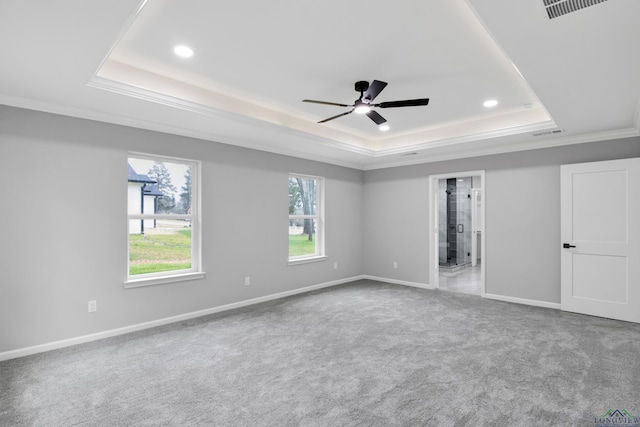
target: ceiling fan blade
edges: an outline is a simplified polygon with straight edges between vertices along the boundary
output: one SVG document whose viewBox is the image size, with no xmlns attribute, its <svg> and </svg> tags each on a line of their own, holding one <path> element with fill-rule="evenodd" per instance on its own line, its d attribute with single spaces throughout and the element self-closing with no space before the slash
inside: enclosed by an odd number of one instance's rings
<svg viewBox="0 0 640 427">
<path fill-rule="evenodd" d="M 339 114 L 328 118 L 320 121 L 317 123 L 324 123 L 329 121 L 349 114 L 353 112 L 353 110 L 350 110 L 350 111 Z"/>
<path fill-rule="evenodd" d="M 379 125 L 386 122 L 387 120 L 383 118 L 380 114 L 373 110 L 370 111 L 365 114 L 373 121 L 378 125 Z"/>
<path fill-rule="evenodd" d="M 383 108 L 403 107 L 416 106 L 421 106 L 428 105 L 429 98 L 420 99 L 408 100 L 398 101 L 384 102 L 377 104 L 371 106 Z"/>
<path fill-rule="evenodd" d="M 344 104 L 329 102 L 314 100 L 305 99 L 301 102 L 313 103 L 327 105 L 337 106 L 344 107 L 348 107 L 353 106 Z"/>
<path fill-rule="evenodd" d="M 386 82 L 379 81 L 377 80 L 373 80 L 368 89 L 364 93 L 362 99 L 370 102 L 374 100 L 383 89 L 387 86 Z"/>
</svg>

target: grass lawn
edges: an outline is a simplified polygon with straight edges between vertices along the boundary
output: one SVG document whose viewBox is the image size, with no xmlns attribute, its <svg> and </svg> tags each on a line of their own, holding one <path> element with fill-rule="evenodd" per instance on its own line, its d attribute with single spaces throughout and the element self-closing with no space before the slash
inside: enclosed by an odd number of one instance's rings
<svg viewBox="0 0 640 427">
<path fill-rule="evenodd" d="M 303 234 L 299 235 L 289 235 L 289 257 L 297 256 L 312 255 L 315 253 L 315 241 L 310 241 L 307 234 Z"/>
<path fill-rule="evenodd" d="M 129 274 L 133 275 L 185 269 L 191 268 L 191 228 L 178 230 L 168 233 L 164 233 L 130 234 L 129 239 Z"/>
<path fill-rule="evenodd" d="M 133 234 L 129 235 L 129 274 L 134 275 L 185 269 L 191 268 L 191 228 L 175 230 L 169 233 L 161 233 Z M 289 256 L 293 257 L 298 256 L 311 255 L 315 254 L 315 241 L 309 241 L 307 234 L 300 235 L 289 235 Z"/>
</svg>

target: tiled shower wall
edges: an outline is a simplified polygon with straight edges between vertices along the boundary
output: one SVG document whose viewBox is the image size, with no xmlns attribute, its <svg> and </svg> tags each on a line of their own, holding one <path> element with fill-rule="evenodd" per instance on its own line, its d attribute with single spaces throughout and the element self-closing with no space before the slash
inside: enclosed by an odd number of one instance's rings
<svg viewBox="0 0 640 427">
<path fill-rule="evenodd" d="M 452 266 L 465 264 L 470 262 L 471 242 L 471 196 L 472 180 L 470 176 L 465 178 L 445 179 L 439 180 L 438 193 L 439 219 L 438 223 L 439 231 L 439 261 L 440 265 Z M 447 209 L 447 188 L 452 192 L 452 197 L 449 201 L 449 209 Z M 449 210 L 450 218 L 446 217 Z"/>
</svg>

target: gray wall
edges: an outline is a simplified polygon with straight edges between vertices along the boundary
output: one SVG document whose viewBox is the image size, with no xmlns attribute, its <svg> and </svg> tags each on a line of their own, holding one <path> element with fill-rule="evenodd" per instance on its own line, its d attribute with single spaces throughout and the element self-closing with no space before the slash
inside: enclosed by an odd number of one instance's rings
<svg viewBox="0 0 640 427">
<path fill-rule="evenodd" d="M 3 184 L 0 224 L 0 353 L 138 324 L 364 274 L 417 283 L 428 283 L 428 175 L 486 169 L 486 261 L 488 293 L 549 302 L 560 302 L 560 231 L 559 164 L 640 157 L 640 138 L 628 139 L 363 172 L 336 166 L 172 135 L 0 106 L 0 174 Z M 121 286 L 126 274 L 127 228 L 127 151 L 134 151 L 202 160 L 203 265 L 208 277 L 202 280 L 132 289 Z M 326 177 L 327 261 L 287 267 L 287 227 L 288 205 L 287 175 L 290 171 Z M 98 300 L 98 312 L 87 314 L 87 300 Z M 244 276 L 251 276 L 251 286 L 244 286 Z"/>
<path fill-rule="evenodd" d="M 0 352 L 86 335 L 360 275 L 363 271 L 362 231 L 363 171 L 193 139 L 8 107 L 0 107 L 0 176 L 3 182 L 0 233 L 2 239 L 0 268 Z M 127 265 L 127 151 L 134 151 L 202 160 L 203 266 L 208 275 L 202 280 L 132 289 L 123 289 Z M 326 259 L 322 262 L 288 266 L 288 172 L 325 176 Z M 98 312 L 87 313 L 89 299 L 97 299 Z M 251 276 L 251 286 L 244 286 L 244 276 Z M 332 269 L 337 260 L 340 269 Z"/>
<path fill-rule="evenodd" d="M 429 282 L 429 255 L 427 222 L 429 217 L 428 177 L 432 174 L 454 173 L 460 171 L 486 170 L 486 178 L 484 199 L 486 212 L 485 224 L 486 252 L 483 256 L 486 270 L 486 293 L 554 303 L 560 303 L 560 165 L 640 156 L 640 138 L 624 139 L 529 151 L 370 171 L 365 172 L 364 196 L 365 216 L 364 244 L 365 252 L 365 272 L 369 275 L 424 284 Z M 393 261 L 398 262 L 398 269 L 393 269 Z"/>
</svg>

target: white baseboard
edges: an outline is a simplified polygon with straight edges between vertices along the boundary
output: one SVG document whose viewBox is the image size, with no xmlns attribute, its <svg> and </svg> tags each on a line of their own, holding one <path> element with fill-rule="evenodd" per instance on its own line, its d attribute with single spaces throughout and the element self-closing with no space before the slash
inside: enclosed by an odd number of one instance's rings
<svg viewBox="0 0 640 427">
<path fill-rule="evenodd" d="M 336 280 L 306 287 L 260 297 L 220 306 L 151 321 L 110 330 L 62 340 L 4 352 L 0 353 L 0 361 L 8 360 L 62 348 L 94 341 L 173 323 L 221 312 L 282 298 L 351 282 L 365 278 L 362 276 L 356 276 L 354 277 Z"/>
<path fill-rule="evenodd" d="M 533 306 L 555 309 L 560 309 L 561 305 L 558 303 L 554 303 L 536 300 L 526 299 L 493 294 L 489 294 L 485 293 L 483 296 L 484 298 L 508 302 Z"/>
<path fill-rule="evenodd" d="M 243 307 L 312 291 L 352 282 L 363 279 L 432 290 L 436 288 L 432 285 L 367 275 L 360 275 L 287 291 L 202 310 L 119 328 L 58 341 L 47 343 L 0 353 L 0 361 L 8 360 L 71 346 L 90 342 L 164 325 Z M 492 294 L 483 294 L 484 298 L 527 305 L 556 309 L 560 309 L 561 304 Z"/>
<path fill-rule="evenodd" d="M 527 299 L 493 294 L 482 293 L 482 297 L 484 298 L 532 306 L 555 309 L 560 309 L 561 307 L 559 303 L 554 303 L 536 300 Z M 431 290 L 436 289 L 434 285 L 398 280 L 367 275 L 361 277 L 365 279 L 414 287 Z"/>
<path fill-rule="evenodd" d="M 361 277 L 364 279 L 377 281 L 401 285 L 426 289 L 435 289 L 435 287 L 431 285 L 416 282 L 412 282 L 380 277 L 365 275 Z"/>
</svg>

